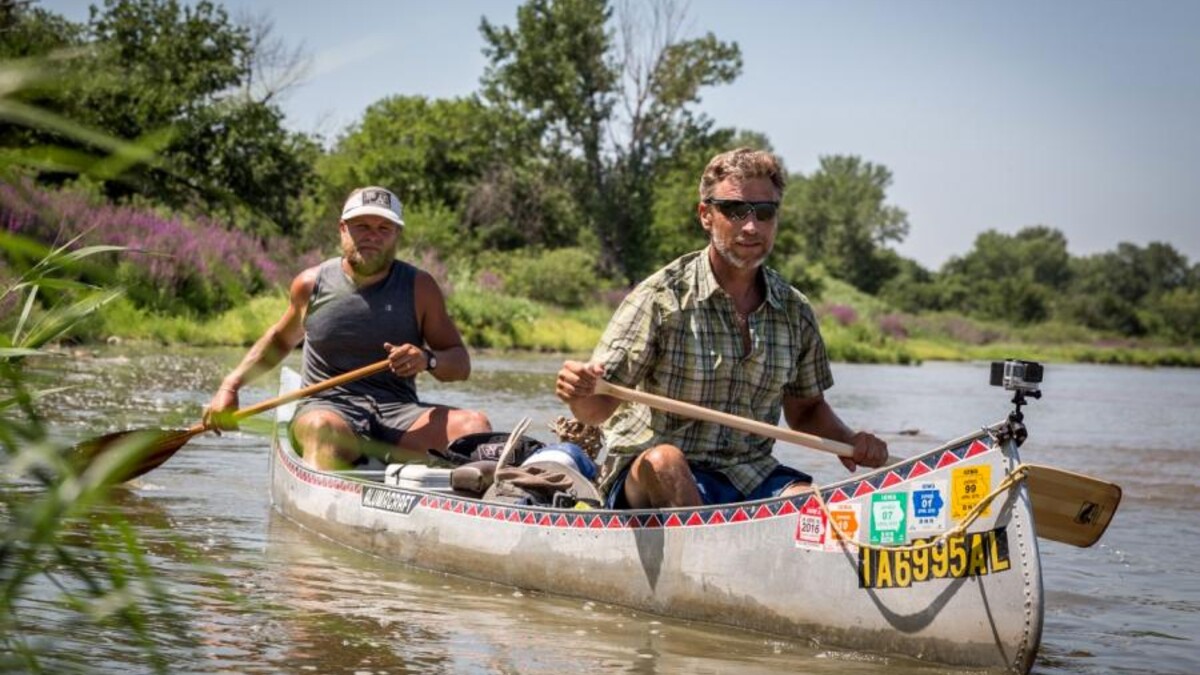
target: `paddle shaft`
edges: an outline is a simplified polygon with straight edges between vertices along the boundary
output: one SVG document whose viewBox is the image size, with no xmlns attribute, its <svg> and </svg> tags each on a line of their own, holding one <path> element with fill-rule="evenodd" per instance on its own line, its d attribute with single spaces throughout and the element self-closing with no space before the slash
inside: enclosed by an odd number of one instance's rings
<svg viewBox="0 0 1200 675">
<path fill-rule="evenodd" d="M 784 428 L 660 396 L 615 385 L 600 378 L 595 385 L 595 393 L 612 396 L 621 400 L 643 404 L 653 408 L 695 419 L 711 422 L 757 435 L 791 443 L 849 458 L 854 454 L 854 446 L 798 431 Z M 890 457 L 889 462 L 900 461 L 894 457 Z"/>
<path fill-rule="evenodd" d="M 375 363 L 290 392 L 245 408 L 240 409 L 231 414 L 231 418 L 235 421 L 240 421 L 244 419 L 316 393 L 384 371 L 388 368 L 390 363 L 388 358 Z M 207 428 L 202 424 L 198 424 L 187 430 L 194 435 L 204 432 Z"/>
</svg>

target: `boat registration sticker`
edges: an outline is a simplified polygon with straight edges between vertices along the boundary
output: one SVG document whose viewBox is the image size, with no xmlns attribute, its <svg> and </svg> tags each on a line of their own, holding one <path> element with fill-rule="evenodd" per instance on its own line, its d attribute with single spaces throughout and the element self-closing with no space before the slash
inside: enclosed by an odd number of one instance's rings
<svg viewBox="0 0 1200 675">
<path fill-rule="evenodd" d="M 795 535 L 795 542 L 797 547 L 818 550 L 822 550 L 827 529 L 826 515 L 817 500 L 810 497 L 799 510 L 799 518 Z"/>
<path fill-rule="evenodd" d="M 842 503 L 829 505 L 829 514 L 833 521 L 848 538 L 843 539 L 832 526 L 828 526 L 825 547 L 826 551 L 837 552 L 846 549 L 853 551 L 857 549 L 859 526 L 861 519 L 861 503 Z"/>
<path fill-rule="evenodd" d="M 952 518 L 956 521 L 960 521 L 991 492 L 991 465 L 986 465 L 957 468 L 952 471 Z M 981 515 L 986 516 L 990 514 L 990 506 L 982 511 Z"/>
<path fill-rule="evenodd" d="M 915 583 L 943 579 L 974 577 L 1010 570 L 1009 545 L 1005 526 L 988 531 L 968 533 L 952 537 L 937 546 L 918 549 L 903 548 L 893 549 L 860 549 L 858 567 L 860 588 L 905 588 Z M 924 544 L 936 538 L 913 540 L 914 545 Z"/>
<path fill-rule="evenodd" d="M 939 533 L 947 528 L 946 521 L 946 515 L 948 507 L 947 480 L 918 482 L 911 488 L 910 513 L 912 518 L 908 528 L 912 532 L 935 532 Z"/>
<path fill-rule="evenodd" d="M 869 539 L 870 544 L 889 545 L 903 544 L 907 539 L 908 515 L 907 517 L 908 494 L 898 492 L 874 493 L 871 500 L 871 521 Z"/>
</svg>

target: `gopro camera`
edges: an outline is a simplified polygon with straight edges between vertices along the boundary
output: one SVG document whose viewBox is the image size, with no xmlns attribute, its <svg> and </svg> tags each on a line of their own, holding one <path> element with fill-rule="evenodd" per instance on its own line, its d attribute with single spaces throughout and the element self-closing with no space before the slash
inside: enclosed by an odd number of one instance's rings
<svg viewBox="0 0 1200 675">
<path fill-rule="evenodd" d="M 992 362 L 991 367 L 990 385 L 1001 386 L 1007 390 L 1021 392 L 1037 392 L 1043 377 L 1043 366 L 1037 362 L 1016 360 L 1011 359 L 1001 362 Z"/>
</svg>

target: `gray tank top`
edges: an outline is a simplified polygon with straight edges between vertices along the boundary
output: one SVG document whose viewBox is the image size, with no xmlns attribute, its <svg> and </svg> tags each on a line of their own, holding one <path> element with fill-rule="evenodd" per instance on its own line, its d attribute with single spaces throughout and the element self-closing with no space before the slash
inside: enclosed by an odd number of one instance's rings
<svg viewBox="0 0 1200 675">
<path fill-rule="evenodd" d="M 417 269 L 407 263 L 394 261 L 385 279 L 359 289 L 342 270 L 340 257 L 321 262 L 304 322 L 305 332 L 302 367 L 303 384 L 307 386 L 387 358 L 384 341 L 398 346 L 407 343 L 423 346 L 423 336 L 416 317 L 414 288 Z M 414 402 L 418 401 L 414 378 L 401 378 L 389 370 L 318 393 L 317 398 L 340 393 L 369 396 L 380 402 Z"/>
</svg>

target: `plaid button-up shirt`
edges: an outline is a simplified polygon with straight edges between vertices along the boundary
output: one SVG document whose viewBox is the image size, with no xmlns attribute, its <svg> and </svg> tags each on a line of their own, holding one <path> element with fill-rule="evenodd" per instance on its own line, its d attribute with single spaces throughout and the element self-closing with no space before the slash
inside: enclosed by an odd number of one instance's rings
<svg viewBox="0 0 1200 675">
<path fill-rule="evenodd" d="M 717 284 L 706 249 L 680 257 L 638 285 L 616 311 L 593 354 L 593 362 L 604 363 L 607 381 L 774 425 L 780 421 L 783 395 L 811 397 L 832 386 L 832 375 L 815 316 L 807 299 L 772 269 L 761 267 L 766 283 L 766 301 L 748 317 L 751 348 L 746 354 L 733 301 Z M 623 403 L 603 427 L 608 450 L 621 458 L 608 476 L 618 473 L 622 462 L 653 446 L 667 442 L 680 448 L 695 467 L 722 472 L 744 495 L 754 490 L 780 463 L 772 456 L 773 440 L 636 404 Z"/>
</svg>

